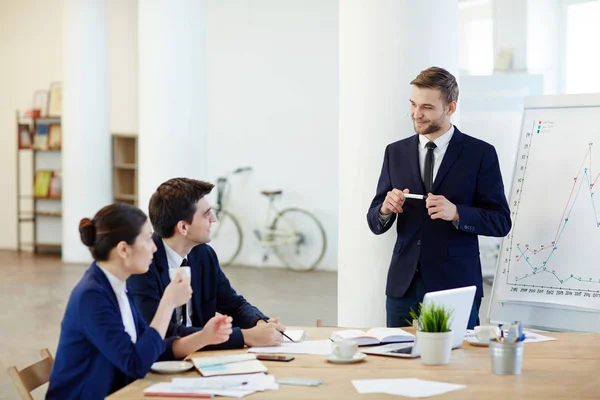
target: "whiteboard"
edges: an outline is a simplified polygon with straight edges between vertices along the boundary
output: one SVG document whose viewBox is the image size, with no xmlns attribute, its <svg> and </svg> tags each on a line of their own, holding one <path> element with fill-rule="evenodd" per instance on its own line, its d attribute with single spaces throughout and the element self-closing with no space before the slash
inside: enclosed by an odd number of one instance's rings
<svg viewBox="0 0 600 400">
<path fill-rule="evenodd" d="M 531 328 L 558 330 L 600 332 L 600 198 L 600 94 L 529 97 L 525 101 L 515 165 L 509 196 L 512 224 L 511 232 L 502 240 L 488 313 L 488 322 L 499 323 L 518 321 Z"/>
</svg>

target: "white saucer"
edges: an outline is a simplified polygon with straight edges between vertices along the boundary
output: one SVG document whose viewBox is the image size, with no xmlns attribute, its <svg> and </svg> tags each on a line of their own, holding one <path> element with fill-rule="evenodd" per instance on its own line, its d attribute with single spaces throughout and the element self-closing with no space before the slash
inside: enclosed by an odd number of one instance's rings
<svg viewBox="0 0 600 400">
<path fill-rule="evenodd" d="M 464 339 L 471 344 L 471 345 L 479 347 L 489 347 L 489 341 L 486 342 L 482 341 L 481 341 L 475 337 L 471 337 Z"/>
<path fill-rule="evenodd" d="M 356 363 L 364 360 L 367 356 L 367 355 L 363 353 L 358 352 L 352 357 L 354 358 L 346 359 L 341 359 L 334 355 L 331 355 L 327 357 L 327 361 L 328 361 L 335 364 L 345 364 Z"/>
<path fill-rule="evenodd" d="M 169 374 L 183 372 L 192 369 L 194 366 L 192 362 L 184 361 L 165 361 L 161 362 L 155 362 L 151 367 L 151 371 L 164 374 Z"/>
</svg>

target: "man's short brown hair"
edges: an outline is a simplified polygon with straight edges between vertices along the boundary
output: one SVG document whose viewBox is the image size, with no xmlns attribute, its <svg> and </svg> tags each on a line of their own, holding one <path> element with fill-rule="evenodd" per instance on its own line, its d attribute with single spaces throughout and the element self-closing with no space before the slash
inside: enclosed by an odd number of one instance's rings
<svg viewBox="0 0 600 400">
<path fill-rule="evenodd" d="M 185 221 L 191 224 L 194 216 L 197 210 L 196 203 L 206 195 L 210 193 L 214 186 L 212 183 L 186 178 L 173 178 L 161 184 L 156 190 L 152 196 L 149 203 L 149 216 L 155 232 L 162 238 L 171 238 L 174 234 L 175 228 L 179 221 Z"/>
<path fill-rule="evenodd" d="M 444 101 L 446 105 L 453 101 L 458 101 L 459 91 L 457 82 L 454 76 L 445 69 L 437 67 L 430 67 L 428 69 L 421 71 L 417 77 L 411 81 L 411 84 L 421 88 L 437 89 L 441 91 L 442 100 Z"/>
</svg>

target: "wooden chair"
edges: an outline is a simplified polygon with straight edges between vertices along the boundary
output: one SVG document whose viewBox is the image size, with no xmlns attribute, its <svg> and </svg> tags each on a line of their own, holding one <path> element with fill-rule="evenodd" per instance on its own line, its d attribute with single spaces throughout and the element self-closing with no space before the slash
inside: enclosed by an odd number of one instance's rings
<svg viewBox="0 0 600 400">
<path fill-rule="evenodd" d="M 22 399 L 33 400 L 31 392 L 45 383 L 49 382 L 52 367 L 54 361 L 52 356 L 48 349 L 42 349 L 40 353 L 43 359 L 25 368 L 20 371 L 19 372 L 15 366 L 8 367 L 7 371 L 11 378 L 18 392 Z"/>
</svg>

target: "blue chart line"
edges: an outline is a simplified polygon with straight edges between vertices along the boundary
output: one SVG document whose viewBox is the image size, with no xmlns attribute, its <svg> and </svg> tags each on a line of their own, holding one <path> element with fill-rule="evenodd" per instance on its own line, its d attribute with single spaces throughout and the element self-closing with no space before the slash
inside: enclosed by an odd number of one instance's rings
<svg viewBox="0 0 600 400">
<path fill-rule="evenodd" d="M 563 283 L 571 279 L 581 282 L 594 283 L 600 283 L 600 280 L 592 280 L 592 278 L 585 279 L 580 277 L 576 277 L 572 274 L 566 278 L 561 278 L 556 274 L 554 270 L 547 270 L 546 266 L 557 249 L 561 238 L 569 219 L 569 217 L 576 203 L 582 186 L 583 178 L 579 183 L 575 196 L 567 213 L 566 216 L 562 222 L 562 226 L 559 233 L 554 242 L 552 242 L 551 251 L 545 261 L 543 261 L 542 266 L 536 267 L 531 263 L 525 252 L 530 251 L 527 247 L 524 251 L 517 243 L 517 248 L 521 255 L 517 261 L 524 259 L 531 268 L 533 273 L 515 279 L 515 281 L 520 281 L 543 272 L 551 274 L 561 283 Z M 584 176 L 587 183 L 587 187 L 590 195 L 590 199 L 594 212 L 596 228 L 600 227 L 600 222 L 598 218 L 594 200 L 594 194 L 592 190 L 593 185 L 590 181 L 588 174 L 588 170 L 587 167 L 584 171 Z M 539 250 L 532 253 L 535 254 L 550 247 L 543 247 Z"/>
</svg>

